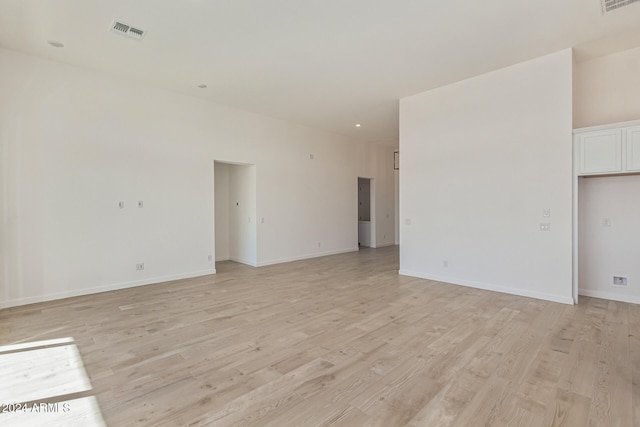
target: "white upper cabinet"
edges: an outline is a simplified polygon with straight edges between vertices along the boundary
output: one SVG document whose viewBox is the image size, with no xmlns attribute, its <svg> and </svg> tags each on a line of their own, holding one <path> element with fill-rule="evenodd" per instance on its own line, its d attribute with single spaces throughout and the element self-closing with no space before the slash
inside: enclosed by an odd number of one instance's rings
<svg viewBox="0 0 640 427">
<path fill-rule="evenodd" d="M 613 173 L 622 171 L 622 134 L 621 130 L 605 130 L 578 135 L 579 163 L 579 169 L 581 173 Z"/>
<path fill-rule="evenodd" d="M 640 121 L 593 127 L 574 130 L 574 154 L 575 170 L 578 175 L 595 175 L 604 174 L 635 173 L 640 172 Z"/>
<path fill-rule="evenodd" d="M 640 126 L 634 126 L 636 127 L 626 128 L 626 169 L 629 171 L 640 171 Z"/>
</svg>

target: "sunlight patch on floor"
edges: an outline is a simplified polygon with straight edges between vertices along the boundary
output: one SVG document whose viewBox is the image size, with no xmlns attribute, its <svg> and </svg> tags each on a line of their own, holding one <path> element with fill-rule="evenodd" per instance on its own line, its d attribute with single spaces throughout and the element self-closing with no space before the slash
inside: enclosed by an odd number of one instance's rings
<svg viewBox="0 0 640 427">
<path fill-rule="evenodd" d="M 92 388 L 90 381 L 86 374 L 80 354 L 72 338 L 59 339 L 0 346 L 0 424 L 4 426 L 60 425 L 105 426 L 97 401 L 91 392 Z"/>
</svg>

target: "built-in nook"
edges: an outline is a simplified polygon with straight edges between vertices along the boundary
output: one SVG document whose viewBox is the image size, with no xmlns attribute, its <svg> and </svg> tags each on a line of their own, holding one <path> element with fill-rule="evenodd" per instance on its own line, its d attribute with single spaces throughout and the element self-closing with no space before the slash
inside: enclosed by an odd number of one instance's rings
<svg viewBox="0 0 640 427">
<path fill-rule="evenodd" d="M 588 296 L 635 303 L 640 303 L 640 265 L 637 258 L 640 251 L 640 198 L 632 196 L 640 193 L 640 175 L 581 177 L 578 181 L 579 204 L 578 211 L 578 260 L 579 294 Z"/>
<path fill-rule="evenodd" d="M 636 121 L 574 130 L 574 161 L 575 169 L 574 202 L 574 294 L 607 299 L 626 302 L 640 303 L 640 265 L 637 261 L 637 255 L 640 251 L 640 199 L 634 196 L 640 193 L 640 122 Z"/>
</svg>

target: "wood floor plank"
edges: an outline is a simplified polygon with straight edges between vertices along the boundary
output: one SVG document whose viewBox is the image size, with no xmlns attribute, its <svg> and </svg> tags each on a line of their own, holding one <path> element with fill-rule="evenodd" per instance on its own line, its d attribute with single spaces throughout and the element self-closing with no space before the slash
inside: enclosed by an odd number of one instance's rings
<svg viewBox="0 0 640 427">
<path fill-rule="evenodd" d="M 593 394 L 589 420 L 590 425 L 604 425 L 621 426 L 632 425 L 633 415 L 632 376 L 630 360 L 628 324 L 605 322 L 603 339 L 600 348 L 597 373 Z M 619 306 L 612 306 L 617 312 Z"/>
<path fill-rule="evenodd" d="M 591 399 L 576 393 L 569 392 L 565 390 L 559 389 L 554 402 L 547 407 L 547 412 L 545 415 L 545 424 L 552 426 L 584 426 L 588 425 L 589 415 L 589 411 L 591 404 Z"/>
<path fill-rule="evenodd" d="M 0 310 L 0 345 L 23 345 L 0 353 L 4 394 L 16 389 L 28 396 L 45 396 L 49 399 L 97 402 L 78 411 L 78 419 L 99 409 L 106 425 L 336 426 L 586 426 L 640 426 L 640 306 L 582 296 L 576 307 L 398 275 L 398 247 L 389 247 L 258 268 L 230 262 L 217 263 L 218 274 Z M 60 346 L 47 357 L 47 346 L 30 349 L 28 343 L 57 339 L 74 349 L 74 363 L 60 355 Z M 65 379 L 76 378 L 75 368 L 91 382 L 76 395 L 62 395 Z M 33 372 L 15 373 L 12 366 L 28 371 L 30 366 L 39 366 L 56 375 L 30 384 L 19 378 L 41 378 Z M 20 414 L 0 415 L 0 425 L 21 425 Z"/>
</svg>

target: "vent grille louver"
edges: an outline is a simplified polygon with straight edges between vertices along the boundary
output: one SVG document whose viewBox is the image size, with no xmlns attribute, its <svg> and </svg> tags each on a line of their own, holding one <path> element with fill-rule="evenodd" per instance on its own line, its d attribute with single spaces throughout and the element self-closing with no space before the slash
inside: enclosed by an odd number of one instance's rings
<svg viewBox="0 0 640 427">
<path fill-rule="evenodd" d="M 134 28 L 130 28 L 129 31 L 130 32 L 137 35 L 138 37 L 142 37 L 144 34 L 145 33 L 141 30 Z"/>
<path fill-rule="evenodd" d="M 131 27 L 131 26 L 118 21 L 114 20 L 111 25 L 110 30 L 111 32 L 116 33 L 135 40 L 141 41 L 145 35 L 145 31 L 137 28 Z"/>
<path fill-rule="evenodd" d="M 613 11 L 617 9 L 639 1 L 640 0 L 600 0 L 602 1 L 603 13 L 605 13 Z"/>
</svg>

